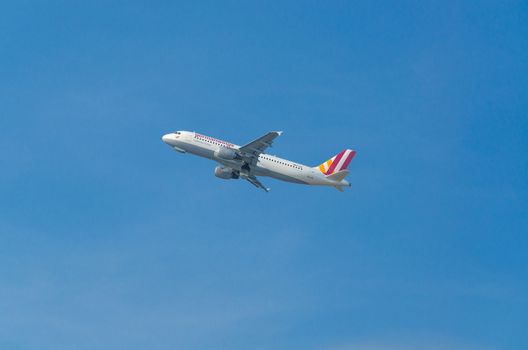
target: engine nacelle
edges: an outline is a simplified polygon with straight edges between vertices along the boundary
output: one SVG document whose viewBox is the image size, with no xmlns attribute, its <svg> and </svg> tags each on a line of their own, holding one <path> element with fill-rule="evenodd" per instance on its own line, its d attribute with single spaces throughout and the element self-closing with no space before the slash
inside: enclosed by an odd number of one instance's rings
<svg viewBox="0 0 528 350">
<path fill-rule="evenodd" d="M 214 175 L 219 178 L 224 179 L 238 179 L 239 175 L 232 170 L 234 169 L 227 167 L 217 166 L 214 171 Z"/>
<path fill-rule="evenodd" d="M 220 147 L 219 149 L 214 152 L 214 155 L 219 158 L 226 160 L 232 160 L 237 158 L 237 156 L 236 152 L 231 149 L 224 147 Z"/>
</svg>

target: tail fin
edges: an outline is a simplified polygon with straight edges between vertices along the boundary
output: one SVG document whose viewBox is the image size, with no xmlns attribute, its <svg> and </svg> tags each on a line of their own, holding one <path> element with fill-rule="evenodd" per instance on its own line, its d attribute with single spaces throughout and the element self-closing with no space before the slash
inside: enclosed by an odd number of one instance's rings
<svg viewBox="0 0 528 350">
<path fill-rule="evenodd" d="M 320 165 L 318 167 L 321 172 L 326 175 L 330 175 L 332 174 L 346 169 L 352 159 L 356 155 L 356 151 L 347 149 L 341 152 L 332 158 L 328 160 Z"/>
</svg>

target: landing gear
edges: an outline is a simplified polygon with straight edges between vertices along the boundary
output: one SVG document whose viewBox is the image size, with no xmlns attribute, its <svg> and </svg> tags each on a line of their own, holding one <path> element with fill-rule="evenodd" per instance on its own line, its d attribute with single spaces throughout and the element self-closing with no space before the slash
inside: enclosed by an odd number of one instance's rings
<svg viewBox="0 0 528 350">
<path fill-rule="evenodd" d="M 242 166 L 241 168 L 244 172 L 248 173 L 250 172 L 250 168 L 249 164 L 245 162 Z"/>
</svg>

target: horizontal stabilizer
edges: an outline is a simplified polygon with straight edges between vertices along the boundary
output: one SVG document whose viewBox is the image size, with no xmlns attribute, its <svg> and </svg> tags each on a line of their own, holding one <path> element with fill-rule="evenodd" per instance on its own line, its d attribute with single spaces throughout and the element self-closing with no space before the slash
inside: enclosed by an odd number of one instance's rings
<svg viewBox="0 0 528 350">
<path fill-rule="evenodd" d="M 342 181 L 349 173 L 349 171 L 345 169 L 335 173 L 326 176 L 327 179 L 338 182 Z"/>
</svg>

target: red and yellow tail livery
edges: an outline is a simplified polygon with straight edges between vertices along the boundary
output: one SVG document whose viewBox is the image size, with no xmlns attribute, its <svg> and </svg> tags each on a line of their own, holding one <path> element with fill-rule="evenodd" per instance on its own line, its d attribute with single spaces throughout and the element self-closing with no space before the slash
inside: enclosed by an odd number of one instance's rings
<svg viewBox="0 0 528 350">
<path fill-rule="evenodd" d="M 341 152 L 335 156 L 323 163 L 318 167 L 320 171 L 324 174 L 328 176 L 341 171 L 347 169 L 348 166 L 353 157 L 356 155 L 356 151 L 348 149 L 346 149 Z"/>
</svg>

